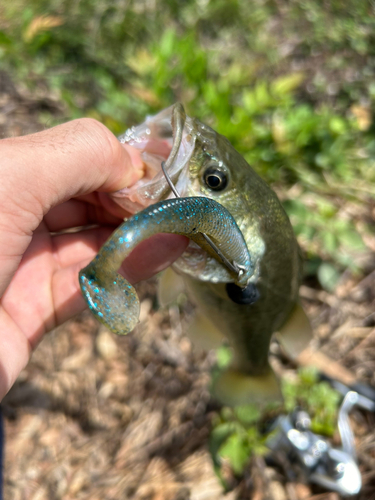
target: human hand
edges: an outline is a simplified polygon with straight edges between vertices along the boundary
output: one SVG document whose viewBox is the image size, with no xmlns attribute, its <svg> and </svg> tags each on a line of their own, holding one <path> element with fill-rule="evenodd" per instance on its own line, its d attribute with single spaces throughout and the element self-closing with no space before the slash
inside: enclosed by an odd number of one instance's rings
<svg viewBox="0 0 375 500">
<path fill-rule="evenodd" d="M 43 335 L 84 309 L 86 305 L 79 290 L 78 271 L 90 262 L 114 229 L 121 221 L 119 208 L 105 201 L 105 194 L 133 184 L 143 175 L 143 163 L 138 151 L 127 145 L 123 145 L 100 123 L 91 119 L 79 119 L 33 135 L 0 141 L 0 164 L 1 168 L 0 203 L 0 399 L 4 396 L 28 361 L 31 354 Z M 187 239 L 180 235 L 157 235 L 140 246 L 125 262 L 121 271 L 133 283 L 151 276 L 171 264 L 186 249 Z M 64 230 L 93 224 L 97 226 L 59 235 Z"/>
</svg>

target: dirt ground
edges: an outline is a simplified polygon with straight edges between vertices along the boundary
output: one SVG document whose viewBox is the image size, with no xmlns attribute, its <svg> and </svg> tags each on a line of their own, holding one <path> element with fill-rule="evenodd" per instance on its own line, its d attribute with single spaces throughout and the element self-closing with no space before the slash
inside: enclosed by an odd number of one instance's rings
<svg viewBox="0 0 375 500">
<path fill-rule="evenodd" d="M 184 331 L 195 310 L 189 302 L 161 311 L 156 307 L 156 280 L 138 286 L 141 303 L 141 320 L 134 332 L 123 338 L 116 337 L 99 325 L 88 312 L 60 327 L 47 336 L 36 350 L 31 361 L 3 403 L 6 431 L 5 476 L 5 500 L 114 500 L 120 499 L 143 500 L 308 500 L 338 500 L 338 495 L 309 485 L 267 465 L 262 457 L 252 458 L 243 477 L 232 481 L 232 489 L 226 493 L 214 473 L 207 445 L 212 418 L 220 408 L 207 391 L 214 354 L 195 351 Z M 375 260 L 369 253 L 363 265 L 365 270 L 362 275 L 343 274 L 335 293 L 330 294 L 318 288 L 315 283 L 307 282 L 302 286 L 301 297 L 314 329 L 314 346 L 354 372 L 359 381 L 375 386 Z M 37 120 L 41 109 L 61 113 L 59 105 L 51 100 L 30 96 L 16 90 L 8 76 L 0 72 L 0 137 L 20 135 L 44 128 Z M 375 415 L 354 409 L 351 418 L 364 487 L 358 499 L 375 500 Z M 364 217 L 374 220 L 375 207 L 369 205 Z M 375 252 L 375 241 L 367 241 L 369 248 Z M 292 369 L 279 363 L 282 369 Z"/>
</svg>

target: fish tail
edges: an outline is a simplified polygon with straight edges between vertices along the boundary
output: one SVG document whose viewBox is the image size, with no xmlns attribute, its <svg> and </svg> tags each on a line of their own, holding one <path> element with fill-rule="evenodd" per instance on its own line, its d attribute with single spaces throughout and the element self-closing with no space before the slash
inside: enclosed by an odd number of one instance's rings
<svg viewBox="0 0 375 500">
<path fill-rule="evenodd" d="M 214 397 L 224 404 L 230 406 L 244 405 L 254 403 L 282 402 L 282 396 L 279 383 L 272 369 L 270 368 L 266 374 L 258 375 L 252 375 L 233 369 L 229 369 L 219 375 L 213 384 L 212 391 Z"/>
</svg>

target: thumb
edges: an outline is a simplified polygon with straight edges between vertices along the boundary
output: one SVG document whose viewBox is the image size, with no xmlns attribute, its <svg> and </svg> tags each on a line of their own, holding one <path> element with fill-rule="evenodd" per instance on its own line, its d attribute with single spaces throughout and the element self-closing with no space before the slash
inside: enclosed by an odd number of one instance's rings
<svg viewBox="0 0 375 500">
<path fill-rule="evenodd" d="M 52 207 L 70 198 L 96 191 L 115 191 L 132 184 L 143 175 L 143 163 L 139 152 L 131 147 L 124 147 L 106 127 L 94 119 L 84 118 L 69 122 L 35 134 L 0 141 L 3 177 L 4 181 L 0 189 L 5 194 L 11 195 L 14 201 L 20 200 L 24 210 L 28 210 L 38 216 L 39 222 L 44 214 Z"/>
</svg>

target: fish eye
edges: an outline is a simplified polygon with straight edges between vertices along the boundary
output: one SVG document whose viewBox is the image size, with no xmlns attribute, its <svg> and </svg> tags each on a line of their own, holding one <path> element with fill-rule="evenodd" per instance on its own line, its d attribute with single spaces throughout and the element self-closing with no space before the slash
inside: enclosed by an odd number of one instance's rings
<svg viewBox="0 0 375 500">
<path fill-rule="evenodd" d="M 214 166 L 209 166 L 205 171 L 203 175 L 203 179 L 207 187 L 214 191 L 220 191 L 224 189 L 227 185 L 228 181 L 226 173 Z"/>
</svg>

